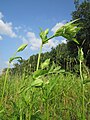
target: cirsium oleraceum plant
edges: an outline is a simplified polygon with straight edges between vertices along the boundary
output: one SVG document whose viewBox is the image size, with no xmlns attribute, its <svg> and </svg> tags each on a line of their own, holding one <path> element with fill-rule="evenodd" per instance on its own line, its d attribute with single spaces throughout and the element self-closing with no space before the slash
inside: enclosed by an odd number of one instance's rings
<svg viewBox="0 0 90 120">
<path fill-rule="evenodd" d="M 40 59 L 40 55 L 42 51 L 42 48 L 44 44 L 48 43 L 49 40 L 53 38 L 61 36 L 67 39 L 67 40 L 71 40 L 78 44 L 80 43 L 76 40 L 75 36 L 76 38 L 76 35 L 81 28 L 82 27 L 78 27 L 78 24 L 74 23 L 80 19 L 77 19 L 72 21 L 68 23 L 67 23 L 58 29 L 53 35 L 48 38 L 48 36 L 47 36 L 49 32 L 49 29 L 46 29 L 44 32 L 41 27 L 40 29 L 42 31 L 40 33 L 40 37 L 42 41 L 40 48 L 40 51 L 38 56 L 37 69 L 35 70 L 38 70 L 39 66 Z"/>
<path fill-rule="evenodd" d="M 61 36 L 67 39 L 67 40 L 71 40 L 77 44 L 78 46 L 79 43 L 76 38 L 76 34 L 78 33 L 81 28 L 82 27 L 78 27 L 78 25 L 80 24 L 76 23 L 79 19 L 77 19 L 72 21 L 68 23 L 67 23 L 58 29 L 54 34 L 53 36 L 52 34 L 52 36 L 48 38 L 47 36 L 49 32 L 49 29 L 46 29 L 44 32 L 41 28 L 40 37 L 42 41 L 42 43 L 40 48 L 39 57 L 38 55 L 37 69 L 35 70 L 38 70 L 39 66 L 40 59 L 40 55 L 42 51 L 42 48 L 44 44 L 48 43 L 49 40 L 53 38 Z M 82 59 L 84 59 L 83 56 L 82 52 L 83 54 L 82 48 L 79 48 L 78 51 L 78 55 L 80 63 L 80 73 L 82 88 L 83 93 L 82 104 L 82 119 L 85 120 L 84 105 L 84 89 L 83 80 L 81 67 Z"/>
</svg>

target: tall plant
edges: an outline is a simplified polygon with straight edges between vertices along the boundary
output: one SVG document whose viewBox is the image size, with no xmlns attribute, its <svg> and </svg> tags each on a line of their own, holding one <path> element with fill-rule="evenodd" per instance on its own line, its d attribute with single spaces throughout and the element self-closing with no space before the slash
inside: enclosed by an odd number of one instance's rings
<svg viewBox="0 0 90 120">
<path fill-rule="evenodd" d="M 76 20 L 70 22 L 65 24 L 65 25 L 59 28 L 54 34 L 55 35 L 50 36 L 52 37 L 47 38 L 48 32 L 49 34 L 49 29 L 46 29 L 44 32 L 41 28 L 40 37 L 42 41 L 41 48 L 40 46 L 40 51 L 38 56 L 37 69 L 36 68 L 37 72 L 39 67 L 40 61 L 40 53 L 41 55 L 43 45 L 45 44 L 51 39 L 55 37 L 57 37 L 61 36 L 67 39 L 67 40 L 71 40 L 74 41 L 78 46 L 79 44 L 79 43 L 76 38 L 76 35 L 81 28 L 82 27 L 77 27 L 78 25 L 78 23 L 74 23 L 80 19 L 76 19 Z M 82 94 L 83 98 L 82 99 L 82 119 L 85 120 L 84 104 L 84 87 L 82 73 L 82 64 L 83 58 L 84 60 L 82 48 L 79 47 L 78 51 L 78 55 L 80 64 L 80 76 L 81 80 Z"/>
<path fill-rule="evenodd" d="M 48 43 L 49 40 L 53 38 L 61 36 L 67 39 L 68 40 L 72 40 L 76 43 L 79 44 L 79 43 L 76 39 L 75 37 L 77 33 L 81 28 L 76 26 L 78 26 L 78 24 L 74 23 L 78 20 L 80 19 L 75 19 L 77 20 L 72 21 L 68 23 L 67 23 L 58 29 L 53 35 L 48 38 L 47 36 L 49 32 L 49 29 L 46 29 L 44 32 L 41 28 L 40 31 L 41 29 L 40 36 L 41 40 L 42 40 L 40 48 L 40 51 L 38 56 L 37 69 L 35 70 L 38 70 L 40 61 L 40 55 L 42 51 L 42 48 L 44 44 Z"/>
</svg>

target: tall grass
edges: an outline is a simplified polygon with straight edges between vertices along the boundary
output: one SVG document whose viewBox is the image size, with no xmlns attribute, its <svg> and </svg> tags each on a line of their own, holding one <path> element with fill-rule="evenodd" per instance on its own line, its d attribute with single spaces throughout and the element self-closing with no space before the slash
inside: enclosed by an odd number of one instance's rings
<svg viewBox="0 0 90 120">
<path fill-rule="evenodd" d="M 0 120 L 47 120 L 45 119 L 50 120 L 82 120 L 82 98 L 81 81 L 79 77 L 70 73 L 59 73 L 59 75 L 54 75 L 54 74 L 46 76 L 47 77 L 42 77 L 44 83 L 42 87 L 30 87 L 30 86 L 33 81 L 32 77 L 30 76 L 29 78 L 25 79 L 19 79 L 19 76 L 11 76 L 8 80 L 8 84 L 7 82 L 8 87 L 6 87 L 3 102 L 3 111 L 0 112 Z M 85 115 L 87 119 L 88 120 L 90 119 L 90 95 L 88 91 L 90 90 L 90 86 L 88 83 L 85 87 Z"/>
</svg>

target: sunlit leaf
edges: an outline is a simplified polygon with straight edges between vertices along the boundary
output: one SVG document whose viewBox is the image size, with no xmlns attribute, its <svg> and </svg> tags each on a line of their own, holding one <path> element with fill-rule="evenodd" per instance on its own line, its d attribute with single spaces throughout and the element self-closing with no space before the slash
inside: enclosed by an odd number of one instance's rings
<svg viewBox="0 0 90 120">
<path fill-rule="evenodd" d="M 84 80 L 83 83 L 84 84 L 90 83 L 90 80 Z"/>
<path fill-rule="evenodd" d="M 34 80 L 35 79 L 41 76 L 46 74 L 47 72 L 48 74 L 48 70 L 38 70 L 34 72 L 33 75 Z"/>
<path fill-rule="evenodd" d="M 79 61 L 83 61 L 84 59 L 84 54 L 82 48 L 79 48 L 78 51 L 78 57 Z"/>
<path fill-rule="evenodd" d="M 50 62 L 50 59 L 46 59 L 44 63 L 41 63 L 41 69 L 47 68 Z"/>
<path fill-rule="evenodd" d="M 28 44 L 22 44 L 17 50 L 17 52 L 21 52 L 22 51 L 26 48 Z"/>
<path fill-rule="evenodd" d="M 0 114 L 4 112 L 4 109 L 2 109 L 1 111 L 0 109 Z"/>
<path fill-rule="evenodd" d="M 48 42 L 47 37 L 48 32 L 49 34 L 49 29 L 47 29 L 44 31 L 43 32 L 42 28 L 40 28 L 41 32 L 40 33 L 40 37 L 42 40 L 42 44 L 44 44 Z"/>
<path fill-rule="evenodd" d="M 31 84 L 31 87 L 41 87 L 43 83 L 43 81 L 39 78 L 35 79 Z"/>
</svg>

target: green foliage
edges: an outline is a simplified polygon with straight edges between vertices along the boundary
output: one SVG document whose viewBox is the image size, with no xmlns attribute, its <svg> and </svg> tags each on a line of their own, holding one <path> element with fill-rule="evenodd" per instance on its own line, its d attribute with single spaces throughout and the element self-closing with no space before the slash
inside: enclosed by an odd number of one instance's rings
<svg viewBox="0 0 90 120">
<path fill-rule="evenodd" d="M 77 28 L 78 24 L 72 24 L 75 22 L 79 20 L 80 19 L 76 19 L 76 20 L 70 22 L 66 24 L 60 28 L 56 31 L 54 36 L 56 37 L 61 36 L 65 37 L 67 40 L 72 40 L 78 44 L 80 43 L 76 40 L 76 38 L 75 37 L 77 33 L 81 28 L 82 27 L 78 27 Z"/>
<path fill-rule="evenodd" d="M 32 87 L 41 87 L 43 83 L 43 80 L 39 78 L 36 78 L 31 84 Z"/>
<path fill-rule="evenodd" d="M 23 79 L 24 74 L 24 72 L 22 77 L 18 76 L 10 76 L 8 79 L 7 88 L 6 86 L 5 93 L 3 103 L 3 104 L 0 110 L 0 119 L 3 120 L 8 119 L 6 120 L 20 119 L 20 115 L 22 118 L 23 119 L 32 119 L 30 118 L 36 119 L 40 119 L 42 120 L 47 118 L 52 120 L 53 119 L 57 120 L 61 119 L 66 120 L 66 118 L 69 119 L 73 120 L 74 119 L 82 119 L 81 114 L 82 110 L 81 103 L 82 96 L 81 85 L 81 81 L 79 77 L 78 78 L 75 74 L 71 74 L 70 72 L 68 73 L 50 74 L 47 76 L 42 76 L 42 78 L 34 80 L 33 80 L 32 76 Z M 88 107 L 85 107 L 86 115 L 86 116 L 89 120 L 90 116 L 89 114 L 90 108 L 89 102 L 90 97 L 89 90 L 90 90 L 90 86 L 89 82 L 85 84 L 85 105 Z M 0 84 L 2 81 L 3 84 L 3 79 L 1 76 L 0 80 Z M 0 88 L 0 97 L 2 90 L 0 86 Z M 55 68 L 54 64 L 53 66 L 53 70 Z M 88 80 L 90 79 L 89 77 Z"/>
<path fill-rule="evenodd" d="M 50 59 L 46 59 L 44 63 L 41 63 L 41 69 L 43 69 L 47 68 L 50 62 Z"/>
<path fill-rule="evenodd" d="M 33 78 L 36 79 L 36 78 L 46 74 L 48 71 L 49 70 L 43 70 L 42 69 L 35 71 L 33 74 Z"/>
<path fill-rule="evenodd" d="M 82 50 L 82 48 L 78 48 L 78 60 L 83 62 L 84 60 L 84 54 Z"/>
<path fill-rule="evenodd" d="M 41 29 L 40 36 L 41 40 L 42 38 L 42 44 L 46 44 L 48 42 L 47 37 L 48 32 L 49 34 L 49 29 L 46 29 L 44 32 L 41 28 L 40 31 Z"/>
<path fill-rule="evenodd" d="M 76 22 L 78 25 L 82 27 L 82 28 L 78 33 L 76 36 L 76 37 L 80 44 L 78 45 L 83 48 L 84 55 L 86 62 L 86 64 L 89 68 L 90 66 L 90 31 L 89 33 L 90 29 L 90 1 L 86 0 L 84 1 L 80 4 L 78 5 L 77 9 L 73 12 L 72 13 L 72 19 L 74 20 L 78 18 L 80 18 L 80 20 Z M 76 57 L 78 53 L 78 51 L 77 46 L 74 42 L 70 41 L 68 43 L 68 49 L 70 52 L 70 56 Z"/>
</svg>

